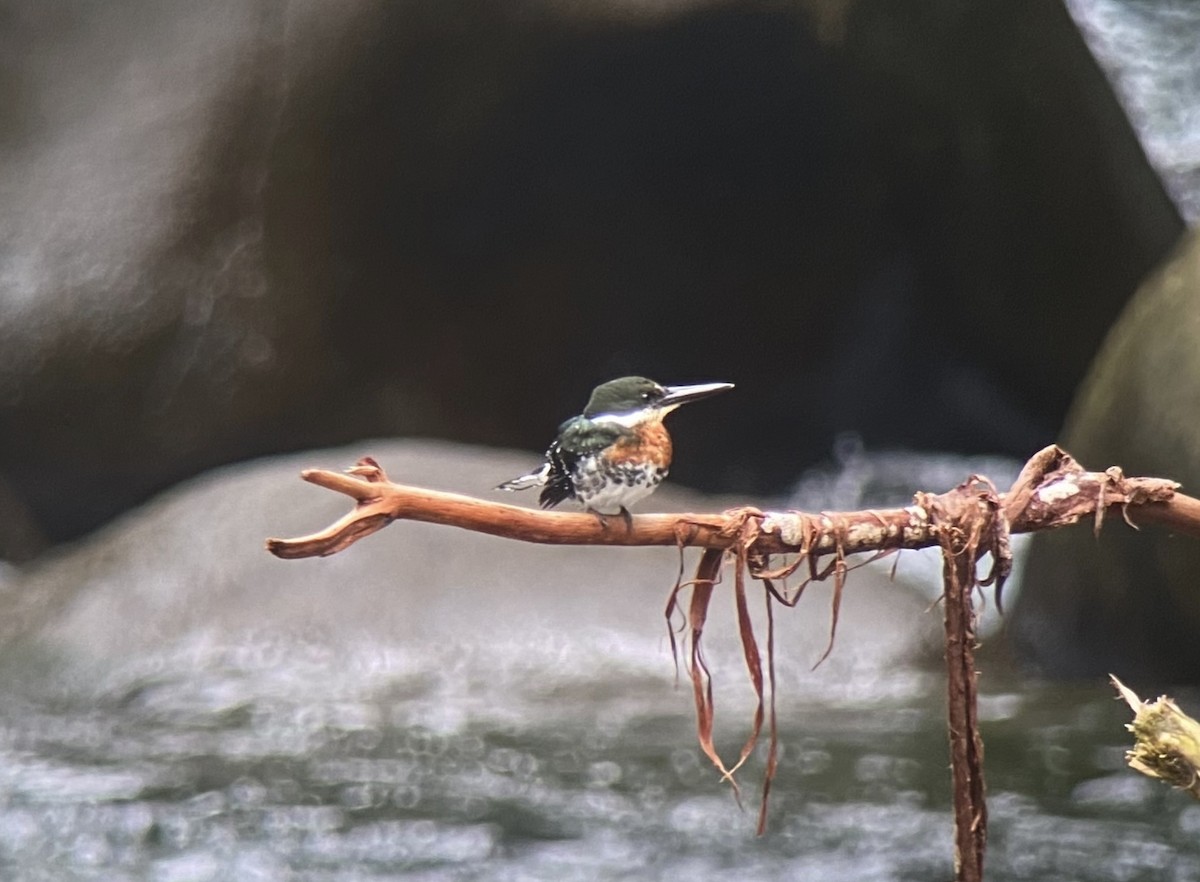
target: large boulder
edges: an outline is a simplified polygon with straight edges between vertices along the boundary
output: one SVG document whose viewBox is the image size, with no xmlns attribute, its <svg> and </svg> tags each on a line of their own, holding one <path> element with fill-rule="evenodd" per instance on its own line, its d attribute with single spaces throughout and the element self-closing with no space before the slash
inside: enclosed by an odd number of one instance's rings
<svg viewBox="0 0 1200 882">
<path fill-rule="evenodd" d="M 739 383 L 725 422 L 698 432 L 700 415 L 677 418 L 689 455 L 675 469 L 680 481 L 730 489 L 780 488 L 849 428 L 871 443 L 1029 453 L 1049 437 L 1093 351 L 1132 287 L 1178 235 L 1180 222 L 1065 9 L 1042 0 L 811 2 L 790 7 L 757 3 L 516 3 L 218 0 L 189 6 L 142 0 L 58 3 L 0 0 L 5 61 L 0 82 L 0 474 L 0 555 L 16 559 L 96 526 L 165 485 L 222 461 L 375 434 L 420 434 L 537 448 L 596 382 L 631 370 L 671 382 L 718 378 Z"/>
<path fill-rule="evenodd" d="M 1200 683 L 1200 543 L 1156 529 L 1131 530 L 1119 517 L 1110 517 L 1098 542 L 1088 530 L 1072 529 L 1035 537 L 1010 631 L 1026 655 L 1054 676 L 1102 676 L 1110 671 L 1124 678 L 1150 677 L 1157 681 Z M 1102 469 L 1115 463 L 1128 474 L 1164 476 L 1182 482 L 1184 491 L 1196 495 L 1200 487 L 1200 269 L 1200 232 L 1191 232 L 1169 260 L 1143 284 L 1108 337 L 1074 403 L 1063 434 L 1063 445 L 1089 468 Z"/>
<path fill-rule="evenodd" d="M 91 681 L 104 673 L 158 661 L 184 667 L 193 652 L 219 668 L 236 647 L 270 643 L 282 646 L 320 646 L 335 654 L 365 647 L 407 653 L 456 659 L 472 653 L 498 653 L 508 664 L 568 651 L 583 670 L 628 665 L 651 673 L 669 694 L 673 674 L 664 605 L 681 567 L 678 549 L 550 546 L 509 540 L 449 527 L 401 521 L 329 559 L 281 561 L 264 550 L 265 537 L 302 535 L 321 528 L 349 510 L 350 499 L 300 481 L 301 467 L 342 468 L 367 452 L 377 457 L 394 480 L 487 497 L 489 487 L 529 466 L 528 455 L 444 443 L 390 440 L 357 442 L 353 447 L 266 459 L 219 469 L 173 488 L 81 541 L 0 580 L 0 666 L 19 680 L 38 682 L 41 675 Z M 880 568 L 858 572 L 843 606 L 838 647 L 816 678 L 805 676 L 829 641 L 829 584 L 809 588 L 800 610 L 778 610 L 780 667 L 790 675 L 789 695 L 808 690 L 885 690 L 893 666 L 923 658 L 938 639 L 939 618 L 928 614 L 928 603 Z M 710 661 L 734 672 L 723 679 L 742 684 L 743 660 L 730 603 L 714 601 L 706 639 Z M 658 511 L 722 511 L 732 501 L 667 486 L 653 496 Z M 492 492 L 495 501 L 536 503 L 535 497 Z M 546 669 L 542 689 L 565 672 Z M 686 565 L 693 568 L 700 552 L 687 550 Z M 896 670 L 897 679 L 911 681 L 911 672 Z"/>
</svg>

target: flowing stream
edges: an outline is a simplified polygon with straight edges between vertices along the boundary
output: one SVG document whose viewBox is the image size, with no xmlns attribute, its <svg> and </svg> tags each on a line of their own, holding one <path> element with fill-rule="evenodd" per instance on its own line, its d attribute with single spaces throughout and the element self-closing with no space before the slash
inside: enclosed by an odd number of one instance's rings
<svg viewBox="0 0 1200 882">
<path fill-rule="evenodd" d="M 199 647 L 103 674 L 99 681 L 8 689 L 0 718 L 0 871 L 5 879 L 52 880 L 520 880 L 697 879 L 924 880 L 950 878 L 952 847 L 940 672 L 916 666 L 879 672 L 846 689 L 826 684 L 827 696 L 794 697 L 781 682 L 782 759 L 765 837 L 753 836 L 762 753 L 741 772 L 746 809 L 740 810 L 696 746 L 688 690 L 674 687 L 668 655 L 638 651 L 616 634 L 585 633 L 578 639 L 531 647 L 518 641 L 474 651 L 362 646 L 340 653 L 303 641 Z M 989 880 L 1200 880 L 1200 806 L 1124 768 L 1128 713 L 1103 684 L 1052 686 L 1014 680 L 984 653 L 984 716 L 991 825 Z M 732 756 L 743 736 L 747 708 L 718 704 L 720 745 Z M 726 680 L 742 673 L 725 663 Z"/>
<path fill-rule="evenodd" d="M 933 880 L 952 876 L 952 838 L 938 607 L 911 586 L 936 593 L 936 563 L 905 553 L 892 582 L 888 560 L 851 573 L 832 656 L 813 670 L 828 640 L 830 589 L 814 584 L 796 609 L 776 611 L 780 763 L 765 837 L 754 836 L 765 740 L 740 772 L 743 809 L 697 747 L 690 684 L 676 681 L 662 611 L 679 563 L 674 549 L 548 549 L 442 528 L 400 523 L 329 560 L 279 562 L 262 551 L 262 536 L 303 533 L 341 514 L 342 503 L 295 479 L 299 466 L 343 464 L 368 449 L 393 471 L 453 490 L 483 486 L 520 469 L 525 456 L 407 442 L 374 442 L 221 471 L 170 493 L 60 559 L 0 585 L 18 632 L 0 656 L 0 879 L 202 882 L 397 880 Z M 1030 681 L 1011 669 L 995 628 L 979 656 L 990 816 L 989 879 L 1087 882 L 1200 881 L 1200 804 L 1124 768 L 1129 712 L 1104 681 L 1054 685 Z M 809 475 L 798 491 L 812 500 L 868 501 L 902 473 L 907 485 L 960 479 L 979 465 L 945 458 L 871 457 L 847 443 L 837 473 Z M 724 587 L 716 595 L 705 640 L 716 687 L 717 745 L 727 759 L 737 756 L 755 706 Z M 721 504 L 666 489 L 654 498 L 688 509 Z M 761 595 L 754 593 L 758 635 L 765 638 Z M 1196 695 L 1178 694 L 1184 706 L 1197 711 Z"/>
</svg>

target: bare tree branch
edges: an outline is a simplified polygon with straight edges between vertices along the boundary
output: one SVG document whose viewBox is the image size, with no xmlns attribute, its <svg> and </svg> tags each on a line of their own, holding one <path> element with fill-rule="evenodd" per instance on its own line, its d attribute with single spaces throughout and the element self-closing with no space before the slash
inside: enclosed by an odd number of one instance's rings
<svg viewBox="0 0 1200 882">
<path fill-rule="evenodd" d="M 306 469 L 302 479 L 356 499 L 353 511 L 317 533 L 289 539 L 267 539 L 266 548 L 278 557 L 290 559 L 334 554 L 396 520 L 411 520 L 453 526 L 517 540 L 550 544 L 653 545 L 728 548 L 737 544 L 746 520 L 755 520 L 759 527 L 752 552 L 759 555 L 806 552 L 820 555 L 841 549 L 844 554 L 938 545 L 928 510 L 919 502 L 904 508 L 835 513 L 763 512 L 753 508 L 738 508 L 721 513 L 635 514 L 629 528 L 617 518 L 604 523 L 591 514 L 541 511 L 393 483 L 378 464 L 368 456 L 345 473 Z M 1130 523 L 1159 523 L 1177 532 L 1200 538 L 1200 501 L 1178 493 L 1176 482 L 1155 478 L 1127 478 L 1116 467 L 1104 472 L 1086 472 L 1057 446 L 1049 446 L 1030 459 L 1011 489 L 1000 497 L 1009 532 L 1020 533 L 1059 527 L 1091 517 L 1099 527 L 1108 510 L 1116 506 Z M 951 492 L 977 493 L 965 485 Z"/>
</svg>

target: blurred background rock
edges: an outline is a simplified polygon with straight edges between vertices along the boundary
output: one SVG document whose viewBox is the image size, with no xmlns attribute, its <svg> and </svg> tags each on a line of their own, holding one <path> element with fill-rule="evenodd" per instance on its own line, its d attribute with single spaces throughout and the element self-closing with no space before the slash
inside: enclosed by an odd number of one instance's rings
<svg viewBox="0 0 1200 882">
<path fill-rule="evenodd" d="M 14 561 L 92 529 L 171 483 L 222 462 L 394 433 L 537 449 L 596 382 L 629 371 L 675 381 L 719 378 L 740 384 L 719 425 L 680 418 L 679 482 L 717 491 L 777 491 L 829 452 L 837 431 L 858 431 L 867 445 L 1026 455 L 1053 437 L 1089 360 L 1136 284 L 1178 239 L 1184 224 L 1070 15 L 1056 2 L 614 2 L 216 2 L 200 4 L 0 2 L 0 133 L 0 494 L 3 554 Z"/>
<path fill-rule="evenodd" d="M 1119 669 L 1147 684 L 1200 683 L 1200 545 L 1158 530 L 1134 531 L 1110 523 L 1099 543 L 1082 530 L 1035 536 L 1025 572 L 1025 585 L 1011 619 L 1011 630 L 1019 655 L 1056 677 L 1094 677 Z M 1200 348 L 1200 241 L 1194 228 L 1141 284 L 1110 331 L 1068 413 L 1060 440 L 1083 461 L 1094 465 L 1119 464 L 1130 474 L 1164 474 L 1181 482 L 1186 493 L 1200 494 Z M 1200 140 L 1196 138 L 1200 97 L 1200 6 L 1187 2 L 1072 0 L 1068 3 L 1137 129 L 1149 157 L 1187 221 L 1194 225 L 1200 214 Z"/>
</svg>

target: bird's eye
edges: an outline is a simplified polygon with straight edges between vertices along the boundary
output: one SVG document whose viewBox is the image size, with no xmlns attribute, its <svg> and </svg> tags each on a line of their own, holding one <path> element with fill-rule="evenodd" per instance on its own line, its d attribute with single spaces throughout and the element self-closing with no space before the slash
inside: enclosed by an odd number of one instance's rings
<svg viewBox="0 0 1200 882">
<path fill-rule="evenodd" d="M 645 392 L 641 394 L 641 399 L 646 402 L 651 401 L 652 397 L 650 392 Z"/>
</svg>

